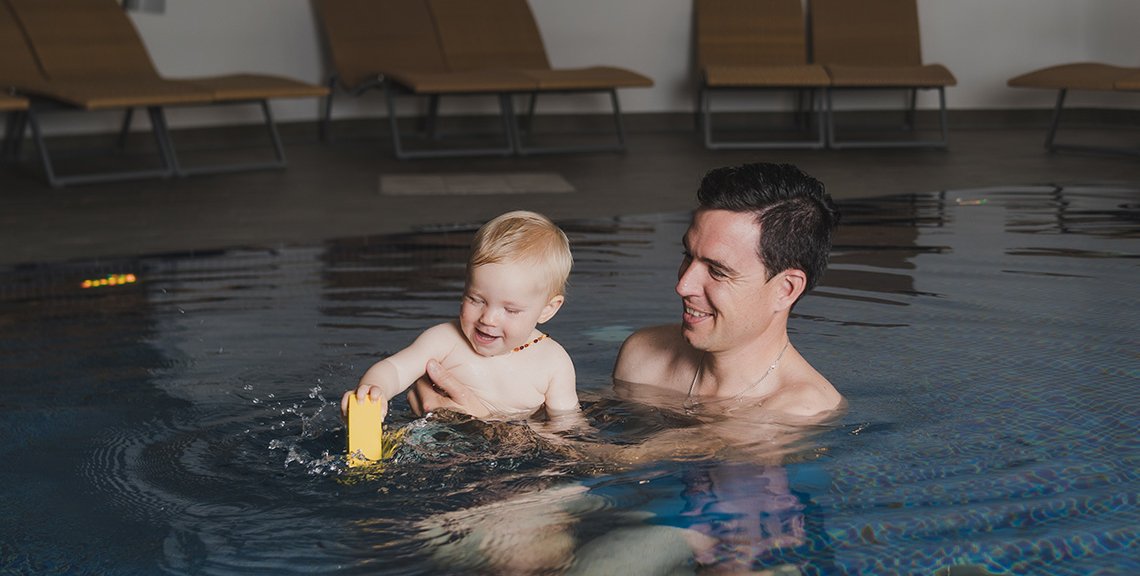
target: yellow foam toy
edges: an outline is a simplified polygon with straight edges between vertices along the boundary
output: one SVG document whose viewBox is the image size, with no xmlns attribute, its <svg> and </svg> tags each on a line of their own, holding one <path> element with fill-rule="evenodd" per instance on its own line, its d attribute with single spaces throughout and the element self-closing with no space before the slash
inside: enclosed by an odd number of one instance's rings
<svg viewBox="0 0 1140 576">
<path fill-rule="evenodd" d="M 369 398 L 360 402 L 354 394 L 348 402 L 348 463 L 350 467 L 365 466 L 381 459 L 382 455 L 382 401 L 375 401 Z M 363 458 L 357 456 L 358 451 Z"/>
</svg>

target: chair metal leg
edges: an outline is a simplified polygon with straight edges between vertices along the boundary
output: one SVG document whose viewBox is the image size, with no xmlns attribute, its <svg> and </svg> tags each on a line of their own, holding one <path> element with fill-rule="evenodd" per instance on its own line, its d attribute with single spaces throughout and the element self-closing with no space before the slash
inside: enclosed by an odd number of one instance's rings
<svg viewBox="0 0 1140 576">
<path fill-rule="evenodd" d="M 264 123 L 274 154 L 273 160 L 256 162 L 208 165 L 189 168 L 181 168 L 174 145 L 161 110 L 158 110 L 158 120 L 163 126 L 162 131 L 165 137 L 171 156 L 171 162 L 174 167 L 175 175 L 182 177 L 195 175 L 216 174 L 275 169 L 284 169 L 287 165 L 283 143 L 280 138 L 268 101 L 263 99 L 256 101 L 263 113 Z"/>
<path fill-rule="evenodd" d="M 1069 151 L 1081 153 L 1132 156 L 1140 156 L 1140 148 L 1131 148 L 1070 144 L 1057 144 L 1055 139 L 1060 123 L 1063 106 L 1067 93 L 1067 88 L 1059 91 L 1049 128 L 1046 136 L 1045 149 L 1051 153 L 1059 151 Z"/>
<path fill-rule="evenodd" d="M 41 164 L 45 172 L 46 177 L 50 186 L 54 188 L 61 188 L 64 184 L 57 179 L 51 159 L 46 147 L 38 121 L 34 111 L 29 109 L 27 113 L 28 119 L 28 124 L 31 129 L 32 135 L 41 159 Z"/>
<path fill-rule="evenodd" d="M 525 131 L 529 133 L 533 131 L 533 125 L 537 102 L 538 92 L 530 92 L 529 99 L 528 110 L 525 123 Z"/>
<path fill-rule="evenodd" d="M 166 178 L 172 175 L 173 169 L 170 163 L 170 152 L 165 149 L 166 143 L 162 134 L 163 121 L 155 119 L 156 114 L 152 110 L 152 123 L 156 127 L 152 130 L 159 150 L 163 168 L 128 171 L 82 174 L 67 176 L 57 175 L 43 136 L 36 112 L 31 108 L 26 112 L 28 125 L 31 129 L 34 141 L 37 147 L 45 174 L 49 184 L 54 188 L 60 188 L 66 185 L 124 181 L 148 178 Z M 157 115 L 161 118 L 161 109 L 155 108 Z"/>
<path fill-rule="evenodd" d="M 503 124 L 505 147 L 458 148 L 415 150 L 405 150 L 402 142 L 396 110 L 396 90 L 388 81 L 383 84 L 394 154 L 399 159 L 462 157 L 483 156 L 508 156 L 515 150 L 515 142 L 513 128 L 513 119 L 508 119 L 507 115 L 510 110 L 510 105 L 503 94 L 498 94 Z"/>
<path fill-rule="evenodd" d="M 693 123 L 694 129 L 700 133 L 704 133 L 704 126 L 707 122 L 704 112 L 704 102 L 706 95 L 706 89 L 702 81 L 697 91 L 693 117 Z"/>
<path fill-rule="evenodd" d="M 508 144 L 512 152 L 517 154 L 521 146 L 521 137 L 518 130 L 512 95 L 508 93 L 499 94 L 500 116 L 502 123 L 502 127 L 507 136 Z"/>
<path fill-rule="evenodd" d="M 704 142 L 707 149 L 716 149 L 712 137 L 712 130 L 711 107 L 710 101 L 711 97 L 711 90 L 707 89 L 706 87 L 702 86 L 699 91 L 699 95 L 700 115 Z"/>
<path fill-rule="evenodd" d="M 182 173 L 176 154 L 173 147 L 173 143 L 162 107 L 153 106 L 147 108 L 148 115 L 152 125 L 152 129 L 159 152 L 163 160 L 164 165 L 169 167 L 171 175 L 176 176 Z"/>
<path fill-rule="evenodd" d="M 1059 123 L 1063 106 L 1067 93 L 1067 88 L 1059 90 L 1049 128 L 1046 136 L 1045 145 L 1046 150 L 1050 152 L 1054 152 L 1054 140 Z"/>
<path fill-rule="evenodd" d="M 626 149 L 625 130 L 619 102 L 616 89 L 610 89 L 611 102 L 614 114 L 613 115 L 619 148 L 623 151 Z"/>
<path fill-rule="evenodd" d="M 835 149 L 850 148 L 897 148 L 920 147 L 940 147 L 945 148 L 948 144 L 948 132 L 945 96 L 945 87 L 938 87 L 940 105 L 939 110 L 941 139 L 931 140 L 853 140 L 839 141 L 836 136 L 833 102 L 833 94 L 836 88 L 828 88 L 827 93 L 827 100 L 828 146 Z M 844 87 L 848 90 L 857 90 L 862 88 L 852 87 Z M 910 88 L 907 90 L 916 90 L 920 88 Z M 880 88 L 865 88 L 869 89 L 882 89 Z"/>
<path fill-rule="evenodd" d="M 127 108 L 124 113 L 118 138 L 116 143 L 117 149 L 121 151 L 126 149 L 130 129 L 132 124 L 134 108 Z"/>
<path fill-rule="evenodd" d="M 616 89 L 611 88 L 604 91 L 609 91 L 617 142 L 613 144 L 609 144 L 574 146 L 528 147 L 519 142 L 516 148 L 516 154 L 523 155 L 554 154 L 616 151 L 625 151 L 625 139 L 624 126 L 618 97 Z M 587 90 L 585 91 L 566 91 L 569 92 L 595 92 L 599 90 Z M 527 135 L 533 135 L 533 129 Z"/>
<path fill-rule="evenodd" d="M 325 97 L 322 109 L 322 114 L 319 123 L 318 131 L 319 141 L 326 143 L 331 142 L 332 138 L 331 131 L 331 116 L 334 96 L 338 79 L 337 75 L 333 72 L 326 83 L 329 90 L 329 94 Z"/>
<path fill-rule="evenodd" d="M 437 94 L 433 94 L 428 97 L 428 111 L 425 120 L 425 134 L 429 140 L 439 140 L 440 136 L 437 130 L 440 96 Z"/>
<path fill-rule="evenodd" d="M 0 147 L 0 163 L 11 161 L 15 161 L 19 158 L 16 153 L 16 140 L 23 137 L 23 130 L 17 130 L 22 123 L 21 112 L 15 111 L 11 111 L 6 116 L 4 126 L 4 132 L 3 143 Z"/>
<path fill-rule="evenodd" d="M 718 141 L 714 139 L 712 121 L 712 95 L 715 90 L 704 86 L 701 107 L 704 126 L 704 138 L 706 148 L 715 150 L 720 149 L 816 149 L 823 148 L 826 143 L 825 137 L 823 107 L 814 107 L 817 89 L 807 89 L 809 96 L 809 101 L 813 103 L 812 108 L 817 111 L 819 134 L 817 140 L 746 140 Z M 809 122 L 800 119 L 801 113 L 806 118 L 806 113 L 802 112 L 803 107 L 802 102 L 804 88 L 755 88 L 751 91 L 768 90 L 794 90 L 796 94 L 796 109 L 793 114 L 793 131 L 803 131 L 807 126 Z"/>
<path fill-rule="evenodd" d="M 940 105 L 940 117 L 941 135 L 943 146 L 948 146 L 948 115 L 945 98 L 945 87 L 939 87 L 938 89 Z"/>
<path fill-rule="evenodd" d="M 913 132 L 916 128 L 917 92 L 919 91 L 915 88 L 913 88 L 908 91 L 908 101 L 906 110 L 904 114 L 904 122 L 903 127 L 904 131 Z"/>
<path fill-rule="evenodd" d="M 796 126 L 801 130 L 806 130 L 809 123 L 809 116 L 805 110 L 804 101 L 805 89 L 797 89 L 795 92 L 795 102 L 794 121 Z M 808 94 L 811 95 L 811 91 L 809 89 Z"/>
<path fill-rule="evenodd" d="M 824 89 L 825 93 L 826 111 L 826 133 L 827 135 L 826 144 L 828 148 L 835 148 L 835 127 L 833 105 L 833 89 L 829 87 Z"/>
</svg>

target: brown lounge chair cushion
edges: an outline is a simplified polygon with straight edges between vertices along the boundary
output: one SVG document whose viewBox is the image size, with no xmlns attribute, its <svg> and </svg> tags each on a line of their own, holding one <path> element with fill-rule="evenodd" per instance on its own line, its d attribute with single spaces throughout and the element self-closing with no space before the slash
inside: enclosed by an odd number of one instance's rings
<svg viewBox="0 0 1140 576">
<path fill-rule="evenodd" d="M 1140 90 L 1140 69 L 1127 76 L 1117 81 L 1115 85 L 1115 90 L 1133 91 Z"/>
<path fill-rule="evenodd" d="M 613 88 L 638 87 L 651 87 L 653 83 L 652 79 L 627 69 L 608 66 L 594 66 L 585 68 L 541 69 L 526 69 L 522 71 L 526 76 L 536 81 L 540 90 L 603 90 Z"/>
<path fill-rule="evenodd" d="M 321 97 L 328 95 L 328 87 L 297 81 L 289 78 L 263 74 L 233 74 L 228 75 L 192 78 L 181 78 L 177 80 L 211 91 L 217 100 L 222 101 L 254 100 Z"/>
<path fill-rule="evenodd" d="M 814 65 L 752 66 L 723 66 L 711 65 L 704 68 L 706 86 L 714 87 L 824 87 L 830 84 L 829 76 L 822 66 Z"/>
<path fill-rule="evenodd" d="M 418 94 L 424 95 L 471 94 L 495 94 L 505 92 L 531 91 L 537 89 L 537 82 L 532 78 L 517 71 L 505 70 L 475 70 L 452 72 L 428 72 L 396 69 L 387 71 L 385 75 L 392 80 Z"/>
<path fill-rule="evenodd" d="M 935 87 L 956 85 L 956 78 L 945 66 L 938 64 L 930 64 L 922 66 L 868 66 L 826 65 L 833 87 Z"/>
<path fill-rule="evenodd" d="M 0 111 L 5 112 L 25 110 L 28 108 L 28 100 L 20 97 L 4 94 L 0 94 Z"/>
<path fill-rule="evenodd" d="M 106 81 L 54 81 L 46 84 L 20 86 L 21 92 L 50 98 L 86 110 L 96 110 L 175 105 L 207 104 L 215 101 L 213 93 L 209 90 L 182 83 L 170 81 L 126 80 L 117 79 Z"/>
<path fill-rule="evenodd" d="M 1091 62 L 1058 65 L 1036 70 L 1010 79 L 1007 83 L 1010 87 L 1018 87 L 1052 89 L 1074 89 L 1100 91 L 1118 90 L 1117 83 L 1135 74 L 1140 73 L 1140 69 Z"/>
</svg>

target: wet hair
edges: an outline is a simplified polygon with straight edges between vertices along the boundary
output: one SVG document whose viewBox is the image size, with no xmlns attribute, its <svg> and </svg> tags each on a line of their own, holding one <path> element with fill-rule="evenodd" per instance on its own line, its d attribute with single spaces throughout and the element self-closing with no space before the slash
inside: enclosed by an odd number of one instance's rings
<svg viewBox="0 0 1140 576">
<path fill-rule="evenodd" d="M 533 266 L 543 277 L 550 296 L 563 295 L 573 261 L 568 239 L 560 228 L 543 215 L 528 211 L 513 211 L 501 215 L 484 224 L 475 235 L 467 268 L 468 278 L 473 269 L 482 265 L 496 263 L 523 263 Z"/>
<path fill-rule="evenodd" d="M 706 174 L 697 193 L 700 209 L 714 209 L 754 213 L 761 232 L 758 253 L 770 279 L 784 270 L 799 269 L 806 274 L 807 283 L 805 293 L 817 285 L 827 266 L 832 243 L 832 235 L 841 215 L 822 183 L 791 164 L 752 163 L 739 166 L 713 169 Z"/>
</svg>

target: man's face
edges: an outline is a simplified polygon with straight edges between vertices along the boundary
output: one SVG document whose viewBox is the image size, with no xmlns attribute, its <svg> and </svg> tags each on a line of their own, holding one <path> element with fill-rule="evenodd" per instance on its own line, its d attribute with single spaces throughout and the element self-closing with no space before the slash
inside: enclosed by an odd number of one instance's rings
<svg viewBox="0 0 1140 576">
<path fill-rule="evenodd" d="M 560 295 L 549 299 L 542 278 L 533 266 L 516 263 L 496 263 L 477 266 L 471 271 L 461 307 L 460 318 L 461 330 L 476 352 L 484 356 L 494 356 L 504 354 L 528 341 L 537 323 L 544 321 L 556 310 L 561 301 Z"/>
<path fill-rule="evenodd" d="M 699 210 L 694 215 L 693 220 L 684 238 L 685 255 L 680 267 L 676 291 L 683 299 L 682 328 L 686 340 L 697 349 L 714 352 L 734 349 L 754 343 L 767 329 L 776 310 L 773 305 L 775 282 L 768 282 L 767 272 L 757 252 L 761 232 L 753 214 L 718 210 Z"/>
</svg>

